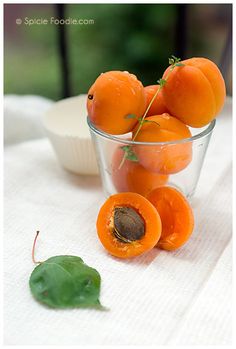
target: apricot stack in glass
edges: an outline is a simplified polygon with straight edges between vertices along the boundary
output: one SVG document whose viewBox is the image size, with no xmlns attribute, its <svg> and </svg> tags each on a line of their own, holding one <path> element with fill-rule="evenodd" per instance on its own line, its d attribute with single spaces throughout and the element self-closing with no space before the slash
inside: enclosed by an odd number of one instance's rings
<svg viewBox="0 0 236 349">
<path fill-rule="evenodd" d="M 207 125 L 218 115 L 224 104 L 226 93 L 224 80 L 217 66 L 207 58 L 192 58 L 182 61 L 173 56 L 169 61 L 170 64 L 157 84 L 144 87 L 135 75 L 125 71 L 109 71 L 100 75 L 88 91 L 87 106 L 88 116 L 92 124 L 98 129 L 110 135 L 121 135 L 130 133 L 131 145 L 117 147 L 112 157 L 111 174 L 114 186 L 118 193 L 135 193 L 141 195 L 155 207 L 161 221 L 159 225 L 160 234 L 156 236 L 157 240 L 154 244 L 162 248 L 172 250 L 183 245 L 191 234 L 193 227 L 193 217 L 191 208 L 183 195 L 174 189 L 167 186 L 169 175 L 175 174 L 183 170 L 192 162 L 192 142 L 180 142 L 184 139 L 190 139 L 192 135 L 189 126 L 199 128 Z M 121 217 L 123 213 L 114 207 L 107 228 L 103 228 L 99 218 L 97 227 L 100 240 L 104 242 L 103 236 L 110 236 L 112 221 L 114 224 L 114 216 Z M 171 207 L 173 202 L 187 215 L 182 221 L 185 228 L 178 225 Z M 111 240 L 115 239 L 115 245 L 134 243 L 122 240 L 121 235 L 117 235 L 117 229 L 113 227 L 114 233 Z M 131 221 L 136 215 L 130 211 L 131 207 L 125 203 L 124 211 Z M 146 251 L 140 247 L 139 251 L 127 253 L 127 257 L 137 255 Z M 165 205 L 165 197 L 170 198 L 171 204 Z M 121 256 L 110 248 L 114 255 Z M 106 239 L 105 247 L 109 250 Z M 137 209 L 133 210 L 138 214 Z"/>
</svg>

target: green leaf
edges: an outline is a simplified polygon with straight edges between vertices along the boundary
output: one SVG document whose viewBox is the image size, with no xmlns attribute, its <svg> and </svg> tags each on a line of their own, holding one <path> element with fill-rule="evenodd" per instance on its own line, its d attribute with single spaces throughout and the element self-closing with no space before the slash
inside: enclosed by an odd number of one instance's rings
<svg viewBox="0 0 236 349">
<path fill-rule="evenodd" d="M 148 121 L 142 118 L 144 117 L 140 117 L 139 119 L 138 117 L 138 120 L 141 125 L 147 122 Z"/>
<path fill-rule="evenodd" d="M 100 288 L 101 278 L 98 272 L 94 269 L 85 264 L 81 258 L 76 256 L 63 255 L 61 256 L 54 256 L 39 264 L 33 271 L 30 277 L 29 283 L 32 294 L 38 301 L 45 304 L 50 307 L 57 308 L 91 307 L 99 309 L 104 309 L 99 301 Z"/>
<path fill-rule="evenodd" d="M 126 155 L 126 159 L 127 159 L 134 162 L 138 162 L 139 161 L 135 153 L 130 153 Z"/>
<path fill-rule="evenodd" d="M 182 59 L 175 57 L 177 56 L 171 55 L 171 57 L 172 57 L 175 62 L 176 60 L 176 62 L 181 60 Z"/>
<path fill-rule="evenodd" d="M 159 126 L 160 126 L 160 124 L 153 120 L 145 120 L 142 122 L 147 123 L 153 123 Z"/>
<path fill-rule="evenodd" d="M 136 115 L 132 114 L 129 114 L 125 116 L 125 119 L 136 119 L 137 118 Z"/>
<path fill-rule="evenodd" d="M 181 59 L 182 58 L 177 58 L 177 57 L 173 55 L 172 54 L 170 59 L 169 57 L 169 64 L 174 67 L 177 66 L 181 66 L 184 64 L 180 63 Z"/>
<path fill-rule="evenodd" d="M 157 81 L 160 86 L 163 87 L 166 83 L 168 81 L 162 78 Z"/>
<path fill-rule="evenodd" d="M 125 159 L 135 162 L 138 162 L 139 161 L 137 156 L 134 152 L 131 146 L 122 146 L 121 148 L 125 153 Z"/>
</svg>

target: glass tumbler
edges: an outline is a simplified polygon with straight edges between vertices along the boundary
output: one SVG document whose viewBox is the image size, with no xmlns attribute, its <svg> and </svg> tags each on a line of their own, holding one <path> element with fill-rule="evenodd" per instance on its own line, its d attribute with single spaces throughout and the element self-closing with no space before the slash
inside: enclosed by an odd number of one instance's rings
<svg viewBox="0 0 236 349">
<path fill-rule="evenodd" d="M 96 128 L 87 117 L 87 120 L 93 142 L 95 147 L 96 155 L 105 195 L 109 196 L 116 193 L 129 191 L 138 193 L 146 197 L 149 192 L 159 186 L 168 185 L 174 187 L 182 192 L 186 197 L 190 198 L 194 195 L 212 132 L 215 126 L 215 120 L 204 127 L 200 128 L 189 128 L 193 137 L 175 141 L 165 142 L 137 142 L 131 140 L 133 134 L 129 133 L 117 136 L 108 134 Z"/>
</svg>

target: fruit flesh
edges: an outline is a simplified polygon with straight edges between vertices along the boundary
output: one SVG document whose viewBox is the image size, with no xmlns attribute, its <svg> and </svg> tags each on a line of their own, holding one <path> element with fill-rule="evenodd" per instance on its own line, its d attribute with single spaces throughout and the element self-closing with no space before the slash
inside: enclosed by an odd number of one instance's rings
<svg viewBox="0 0 236 349">
<path fill-rule="evenodd" d="M 165 187 L 157 188 L 150 193 L 147 198 L 154 206 L 157 210 L 161 218 L 162 224 L 162 230 L 161 237 L 156 246 L 167 250 L 174 250 L 180 247 L 186 243 L 192 233 L 194 226 L 194 218 L 193 213 L 191 207 L 186 199 L 183 194 L 174 188 L 167 186 Z"/>
</svg>

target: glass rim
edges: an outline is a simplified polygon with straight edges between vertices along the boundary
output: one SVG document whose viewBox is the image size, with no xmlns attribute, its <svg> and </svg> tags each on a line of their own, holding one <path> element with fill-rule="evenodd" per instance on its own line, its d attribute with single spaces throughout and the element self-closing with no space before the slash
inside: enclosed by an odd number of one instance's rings
<svg viewBox="0 0 236 349">
<path fill-rule="evenodd" d="M 103 131 L 98 129 L 93 125 L 88 116 L 87 117 L 87 122 L 90 129 L 95 133 L 99 135 L 104 138 L 117 142 L 129 145 L 145 145 L 149 146 L 152 145 L 168 145 L 179 144 L 183 143 L 192 142 L 196 140 L 204 137 L 208 135 L 212 132 L 214 128 L 216 123 L 216 119 L 213 119 L 210 123 L 205 126 L 207 126 L 204 130 L 193 136 L 188 138 L 185 138 L 173 141 L 159 142 L 146 142 L 134 141 L 121 138 L 118 136 L 109 134 Z"/>
</svg>

